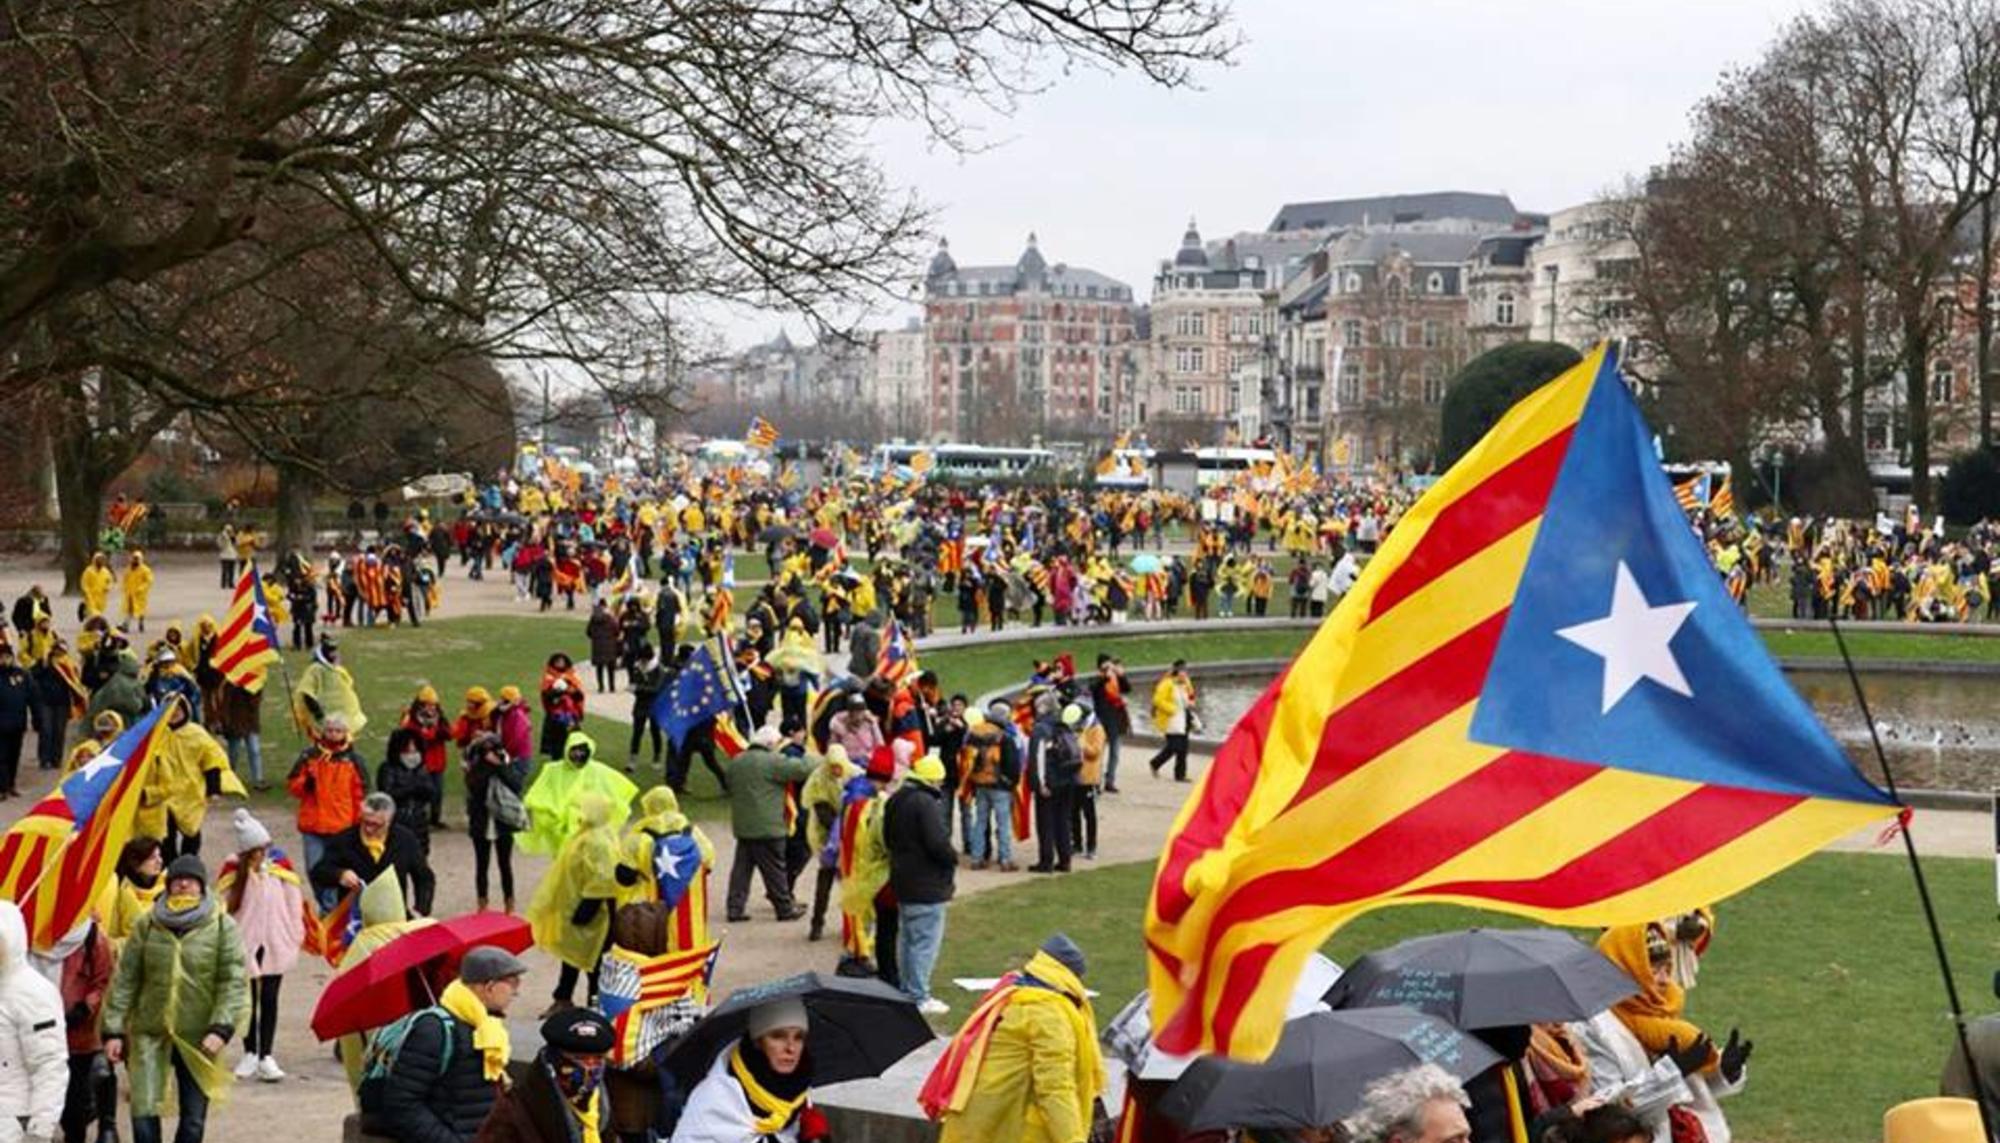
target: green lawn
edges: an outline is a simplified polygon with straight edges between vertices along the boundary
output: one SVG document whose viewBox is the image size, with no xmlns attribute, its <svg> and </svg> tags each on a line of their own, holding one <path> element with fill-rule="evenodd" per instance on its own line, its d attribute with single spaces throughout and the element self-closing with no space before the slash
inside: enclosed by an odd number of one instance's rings
<svg viewBox="0 0 2000 1143">
<path fill-rule="evenodd" d="M 1721 906 L 1717 935 L 1691 999 L 1690 1015 L 1720 1040 L 1735 1025 L 1757 1043 L 1750 1086 L 1726 1106 L 1738 1137 L 1766 1143 L 1830 1143 L 1879 1139 L 1881 1113 L 1903 1099 L 1933 1094 L 1950 1035 L 1943 992 L 1904 861 L 1891 857 L 1857 854 L 1820 854 Z M 1142 986 L 1143 966 L 1139 934 L 1153 866 L 1133 863 L 1055 879 L 1038 879 L 966 899 L 953 907 L 938 977 L 994 975 L 1021 962 L 1050 931 L 1065 930 L 1087 950 L 1100 1018 L 1107 1019 Z M 1936 860 L 1925 863 L 1945 924 L 1961 995 L 1975 1013 L 1994 1010 L 1990 979 L 2000 943 L 1993 930 L 1992 874 L 1986 861 Z M 1386 910 L 1365 916 L 1334 937 L 1326 951 L 1341 962 L 1409 936 L 1476 925 L 1513 926 L 1522 920 L 1464 909 L 1424 906 Z"/>
</svg>

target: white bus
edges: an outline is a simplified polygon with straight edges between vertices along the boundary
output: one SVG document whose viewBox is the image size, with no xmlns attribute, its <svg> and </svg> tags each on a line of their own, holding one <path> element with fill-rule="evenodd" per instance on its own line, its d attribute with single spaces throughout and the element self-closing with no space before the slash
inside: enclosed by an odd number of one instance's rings
<svg viewBox="0 0 2000 1143">
<path fill-rule="evenodd" d="M 1275 470 L 1277 455 L 1274 449 L 1215 447 L 1195 449 L 1196 473 L 1196 486 L 1202 488 L 1233 480 L 1247 472 L 1268 478 Z"/>
<path fill-rule="evenodd" d="M 897 443 L 878 445 L 871 455 L 867 474 L 872 478 L 910 468 L 912 460 L 920 453 L 929 453 L 932 463 L 927 477 L 962 480 L 1016 480 L 1042 476 L 1054 472 L 1054 453 L 1042 448 L 1017 448 L 945 443 L 932 445 Z"/>
</svg>

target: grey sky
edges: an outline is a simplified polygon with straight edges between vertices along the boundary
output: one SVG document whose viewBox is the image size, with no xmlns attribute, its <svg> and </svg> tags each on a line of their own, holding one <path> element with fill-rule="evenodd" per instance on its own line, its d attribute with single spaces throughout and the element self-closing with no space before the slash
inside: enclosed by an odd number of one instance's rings
<svg viewBox="0 0 2000 1143">
<path fill-rule="evenodd" d="M 1688 112 L 1726 69 L 1751 62 L 1787 20 L 1809 6 L 1795 0 L 1237 0 L 1237 23 L 1247 39 L 1235 67 L 1206 73 L 1201 91 L 1164 92 L 1131 75 L 1074 74 L 1030 101 L 1010 121 L 985 120 L 988 151 L 964 157 L 927 148 L 913 130 L 884 130 L 881 158 L 891 176 L 930 202 L 960 264 L 1011 263 L 1033 229 L 1048 259 L 1096 269 L 1127 281 L 1146 299 L 1158 260 L 1171 255 L 1190 214 L 1208 237 L 1264 226 L 1283 201 L 1448 189 L 1507 192 L 1522 209 L 1547 211 L 1575 204 L 1658 161 L 1685 132 Z M 729 321 L 724 336 L 743 345 L 799 322 L 748 315 Z"/>
</svg>

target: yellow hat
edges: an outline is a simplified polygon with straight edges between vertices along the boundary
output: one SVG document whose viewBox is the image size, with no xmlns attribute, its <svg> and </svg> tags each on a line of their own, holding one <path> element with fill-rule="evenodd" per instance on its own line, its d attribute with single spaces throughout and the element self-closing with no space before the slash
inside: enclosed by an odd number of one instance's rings
<svg viewBox="0 0 2000 1143">
<path fill-rule="evenodd" d="M 522 692 L 518 686 L 508 685 L 502 687 L 499 692 L 499 700 L 510 703 L 519 703 L 522 699 Z"/>
<path fill-rule="evenodd" d="M 945 770 L 941 759 L 934 751 L 923 755 L 912 764 L 909 771 L 909 777 L 932 786 L 940 783 L 945 779 Z"/>
<path fill-rule="evenodd" d="M 435 705 L 440 701 L 435 688 L 428 684 L 424 684 L 416 691 L 415 700 L 418 702 Z"/>
<path fill-rule="evenodd" d="M 464 697 L 465 703 L 469 707 L 482 709 L 491 705 L 493 701 L 492 695 L 482 686 L 472 686 L 467 689 Z"/>
<path fill-rule="evenodd" d="M 1977 1104 L 1969 1098 L 1933 1097 L 1908 1101 L 1890 1109 L 1884 1116 L 1884 1143 L 1978 1143 L 1984 1136 Z"/>
</svg>

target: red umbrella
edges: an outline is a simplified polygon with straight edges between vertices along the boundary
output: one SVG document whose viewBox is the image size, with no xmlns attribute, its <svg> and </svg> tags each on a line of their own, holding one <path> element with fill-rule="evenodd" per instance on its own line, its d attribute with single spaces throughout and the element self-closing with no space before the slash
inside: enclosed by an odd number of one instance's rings
<svg viewBox="0 0 2000 1143">
<path fill-rule="evenodd" d="M 514 953 L 522 952 L 533 942 L 529 925 L 524 919 L 504 913 L 475 913 L 444 920 L 406 933 L 382 946 L 360 964 L 335 976 L 328 984 L 314 1010 L 310 1027 L 321 1042 L 385 1025 L 433 1001 L 436 981 L 447 980 L 465 951 L 480 945 L 493 945 Z"/>
<path fill-rule="evenodd" d="M 810 533 L 809 540 L 812 545 L 826 549 L 831 549 L 837 546 L 839 540 L 832 531 L 825 527 L 817 527 Z"/>
</svg>

